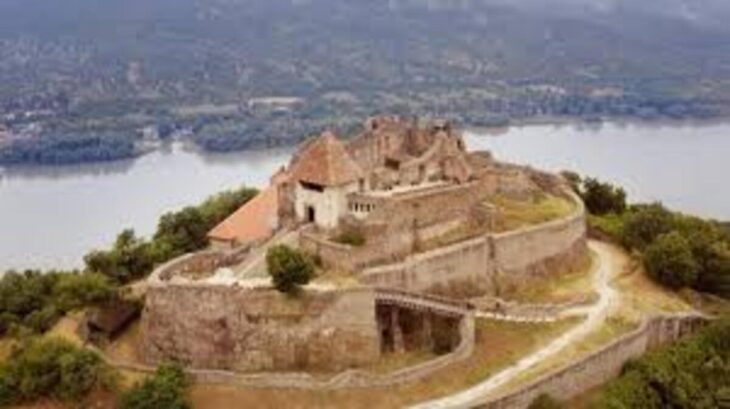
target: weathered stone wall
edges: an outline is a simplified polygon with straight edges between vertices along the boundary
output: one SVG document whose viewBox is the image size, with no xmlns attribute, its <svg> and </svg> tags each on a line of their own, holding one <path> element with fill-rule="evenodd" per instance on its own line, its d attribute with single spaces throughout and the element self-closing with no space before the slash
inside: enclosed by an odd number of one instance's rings
<svg viewBox="0 0 730 409">
<path fill-rule="evenodd" d="M 492 286 L 490 262 L 488 241 L 485 236 L 475 239 L 409 257 L 403 262 L 364 270 L 361 275 L 363 282 L 380 287 L 408 289 L 410 291 L 429 291 L 438 286 L 447 287 L 456 283 L 466 282 L 478 287 L 483 292 L 489 292 Z"/>
<path fill-rule="evenodd" d="M 523 387 L 487 401 L 476 402 L 471 406 L 489 409 L 524 409 L 539 395 L 545 393 L 562 400 L 567 400 L 602 384 L 619 375 L 622 367 L 626 361 L 639 357 L 652 348 L 671 343 L 694 332 L 707 321 L 701 316 L 693 315 L 678 315 L 676 316 L 660 316 L 647 320 L 640 328 L 586 357 L 546 375 Z"/>
<path fill-rule="evenodd" d="M 579 208 L 568 217 L 539 225 L 525 228 L 510 232 L 496 234 L 492 235 L 492 254 L 500 273 L 507 276 L 516 277 L 538 273 L 545 268 L 545 261 L 559 257 L 570 259 L 585 249 L 586 226 L 585 217 L 585 211 L 581 200 L 575 197 L 574 201 Z"/>
<path fill-rule="evenodd" d="M 369 388 L 391 386 L 420 380 L 449 365 L 469 358 L 474 350 L 474 312 L 467 303 L 430 296 L 389 289 L 375 289 L 374 294 L 377 305 L 394 305 L 418 313 L 425 313 L 458 320 L 457 333 L 453 334 L 459 342 L 452 351 L 427 361 L 388 373 L 376 373 L 361 369 L 347 369 L 331 377 L 315 376 L 310 372 L 299 371 L 251 373 L 244 373 L 229 369 L 204 369 L 186 366 L 186 372 L 199 382 L 227 384 L 252 387 L 316 389 Z M 112 360 L 107 358 L 107 363 L 121 369 L 151 374 L 155 370 L 154 363 L 142 364 Z"/>
<path fill-rule="evenodd" d="M 473 290 L 473 294 L 493 294 L 500 288 L 526 282 L 536 277 L 570 270 L 582 262 L 587 250 L 585 235 L 585 212 L 581 201 L 574 197 L 578 207 L 574 213 L 567 217 L 540 225 L 528 227 L 508 233 L 490 234 L 470 240 L 430 251 L 409 256 L 402 261 L 382 266 L 364 269 L 361 274 L 364 282 L 384 287 L 389 286 L 416 291 L 431 291 L 437 287 L 444 288 L 467 285 Z"/>
<path fill-rule="evenodd" d="M 149 279 L 150 282 L 157 283 L 170 280 L 174 277 L 197 278 L 211 275 L 219 268 L 235 265 L 241 262 L 249 255 L 251 248 L 258 244 L 254 242 L 234 249 L 215 248 L 194 253 L 187 254 L 166 263 L 156 269 Z"/>
<path fill-rule="evenodd" d="M 142 318 L 142 356 L 146 363 L 154 364 L 168 358 L 178 359 L 194 368 L 214 368 L 242 371 L 296 370 L 306 368 L 310 370 L 341 370 L 370 363 L 379 358 L 380 350 L 375 313 L 374 293 L 372 289 L 357 289 L 335 292 L 322 292 L 308 291 L 297 299 L 288 298 L 272 290 L 260 290 L 245 289 L 238 286 L 208 285 L 189 284 L 183 285 L 168 284 L 149 288 Z"/>
</svg>

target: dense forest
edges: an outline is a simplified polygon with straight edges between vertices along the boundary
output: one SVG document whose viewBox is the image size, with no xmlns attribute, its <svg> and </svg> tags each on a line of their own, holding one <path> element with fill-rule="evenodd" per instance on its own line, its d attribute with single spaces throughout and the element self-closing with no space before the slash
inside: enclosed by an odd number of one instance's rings
<svg viewBox="0 0 730 409">
<path fill-rule="evenodd" d="M 274 146 L 293 142 L 330 125 L 346 131 L 374 112 L 447 117 L 467 126 L 504 125 L 514 121 L 573 119 L 593 121 L 608 118 L 662 119 L 711 118 L 730 113 L 730 30 L 724 23 L 730 15 L 730 6 L 722 0 L 639 2 L 628 0 L 559 0 L 549 3 L 533 0 L 372 0 L 129 0 L 122 2 L 83 0 L 6 0 L 0 3 L 3 24 L 0 28 L 0 164 L 29 163 L 62 163 L 130 157 L 144 152 L 145 141 L 181 134 L 205 149 L 219 151 Z"/>
</svg>

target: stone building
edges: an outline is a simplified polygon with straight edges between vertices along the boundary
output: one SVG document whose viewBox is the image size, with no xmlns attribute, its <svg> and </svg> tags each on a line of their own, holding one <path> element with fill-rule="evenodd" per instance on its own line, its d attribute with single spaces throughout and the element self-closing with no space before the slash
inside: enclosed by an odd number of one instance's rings
<svg viewBox="0 0 730 409">
<path fill-rule="evenodd" d="M 365 131 L 346 144 L 329 131 L 302 145 L 288 166 L 273 176 L 269 187 L 210 232 L 209 237 L 214 244 L 230 247 L 271 237 L 279 227 L 310 223 L 322 229 L 335 230 L 348 218 L 363 220 L 377 208 L 374 202 L 397 194 L 453 184 L 462 184 L 474 179 L 476 173 L 472 170 L 461 134 L 453 131 L 449 123 L 441 122 L 421 126 L 415 121 L 392 117 L 370 118 L 365 125 Z"/>
</svg>

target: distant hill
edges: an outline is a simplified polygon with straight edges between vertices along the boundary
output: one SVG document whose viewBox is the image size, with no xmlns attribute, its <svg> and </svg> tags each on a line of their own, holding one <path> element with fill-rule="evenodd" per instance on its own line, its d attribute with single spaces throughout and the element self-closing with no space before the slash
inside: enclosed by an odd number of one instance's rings
<svg viewBox="0 0 730 409">
<path fill-rule="evenodd" d="M 31 110 L 45 121 L 44 134 L 72 132 L 93 127 L 131 129 L 162 122 L 195 128 L 200 145 L 217 150 L 277 144 L 283 133 L 306 132 L 330 121 L 348 127 L 354 119 L 378 111 L 450 116 L 467 123 L 487 124 L 540 116 L 674 118 L 726 115 L 730 82 L 730 2 L 722 0 L 668 0 L 644 2 L 630 0 L 256 0 L 0 0 L 0 111 L 14 127 L 25 120 L 9 114 Z M 244 106 L 250 98 L 273 96 L 302 97 L 308 102 L 294 113 L 279 107 L 271 112 L 250 112 Z M 202 104 L 243 106 L 238 116 L 222 121 L 214 108 L 192 118 Z"/>
</svg>

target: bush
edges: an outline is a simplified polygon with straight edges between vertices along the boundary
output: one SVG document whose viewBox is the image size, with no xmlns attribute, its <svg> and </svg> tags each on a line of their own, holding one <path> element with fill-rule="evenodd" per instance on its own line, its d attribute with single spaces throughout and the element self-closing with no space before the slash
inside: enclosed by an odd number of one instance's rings
<svg viewBox="0 0 730 409">
<path fill-rule="evenodd" d="M 583 184 L 582 177 L 577 173 L 569 170 L 565 170 L 559 173 L 565 180 L 569 185 L 574 192 L 579 195 L 582 195 L 582 182 Z"/>
<path fill-rule="evenodd" d="M 584 181 L 581 195 L 589 212 L 596 215 L 602 215 L 610 213 L 622 214 L 626 209 L 626 193 L 622 188 L 613 186 L 612 184 L 601 182 L 593 178 L 589 178 Z M 574 179 L 571 183 L 576 183 Z"/>
<path fill-rule="evenodd" d="M 648 245 L 658 236 L 673 230 L 674 226 L 672 213 L 665 209 L 661 204 L 655 203 L 656 204 L 634 206 L 626 216 L 622 231 L 622 243 L 628 248 L 642 251 Z"/>
<path fill-rule="evenodd" d="M 92 273 L 85 274 L 67 274 L 60 276 L 53 290 L 53 294 L 57 308 L 61 311 L 66 312 L 84 307 L 103 304 L 117 297 L 118 287 L 112 283 L 109 278 L 100 274 Z"/>
<path fill-rule="evenodd" d="M 185 373 L 179 365 L 171 364 L 159 366 L 154 375 L 143 382 L 137 384 L 123 395 L 120 401 L 120 409 L 186 409 L 190 407 L 186 400 L 185 391 L 187 385 L 187 381 Z"/>
<path fill-rule="evenodd" d="M 88 271 L 100 273 L 105 275 L 118 283 L 123 284 L 145 276 L 152 270 L 156 261 L 151 245 L 136 236 L 133 230 L 129 229 L 119 234 L 112 249 L 108 251 L 93 251 L 85 256 L 84 260 Z"/>
<path fill-rule="evenodd" d="M 4 334 L 11 328 L 31 330 L 36 333 L 42 333 L 52 327 L 55 323 L 65 312 L 82 307 L 104 303 L 114 299 L 117 295 L 118 288 L 106 277 L 96 274 L 84 274 L 76 272 L 51 272 L 44 274 L 37 271 L 27 271 L 22 274 L 11 272 L 4 275 L 0 280 L 0 335 Z"/>
<path fill-rule="evenodd" d="M 528 409 L 560 409 L 564 406 L 548 394 L 541 394 L 529 405 Z"/>
<path fill-rule="evenodd" d="M 698 265 L 693 256 L 690 244 L 682 235 L 675 231 L 661 235 L 646 248 L 644 255 L 644 261 L 647 271 L 655 280 L 667 286 L 675 289 L 694 285 L 698 277 Z"/>
<path fill-rule="evenodd" d="M 0 368 L 0 404 L 12 404 L 36 400 L 45 397 L 57 398 L 68 401 L 80 399 L 95 387 L 108 388 L 112 382 L 111 372 L 96 353 L 76 346 L 67 341 L 54 338 L 32 340 Z"/>
<path fill-rule="evenodd" d="M 353 229 L 349 229 L 337 236 L 334 240 L 339 243 L 358 247 L 362 246 L 366 243 L 366 239 L 362 232 Z"/>
<path fill-rule="evenodd" d="M 725 392 L 730 384 L 730 322 L 725 319 L 712 323 L 697 334 L 673 345 L 648 354 L 626 365 L 619 378 L 609 383 L 601 399 L 600 407 L 608 409 L 621 409 L 644 408 L 648 409 L 675 408 L 719 408 Z"/>
<path fill-rule="evenodd" d="M 298 292 L 301 286 L 305 285 L 313 278 L 314 272 L 314 268 L 313 263 L 308 256 L 296 250 L 284 245 L 278 245 L 269 249 L 267 253 L 266 260 L 269 273 L 271 275 L 275 288 L 281 292 L 289 294 Z"/>
</svg>

